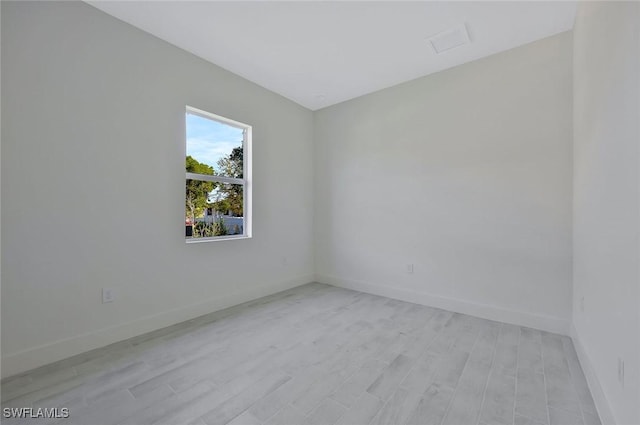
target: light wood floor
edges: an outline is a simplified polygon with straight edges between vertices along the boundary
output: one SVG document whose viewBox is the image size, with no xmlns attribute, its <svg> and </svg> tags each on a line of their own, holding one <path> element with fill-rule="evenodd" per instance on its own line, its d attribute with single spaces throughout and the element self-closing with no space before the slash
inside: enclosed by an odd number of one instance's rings
<svg viewBox="0 0 640 425">
<path fill-rule="evenodd" d="M 136 424 L 252 425 L 357 424 L 510 425 L 588 425 L 600 423 L 570 338 L 319 284 L 310 284 L 71 358 L 1 382 L 3 407 L 68 407 L 71 418 L 63 420 L 2 420 L 3 424 L 29 423 L 36 424 L 54 423 L 83 425 Z"/>
</svg>

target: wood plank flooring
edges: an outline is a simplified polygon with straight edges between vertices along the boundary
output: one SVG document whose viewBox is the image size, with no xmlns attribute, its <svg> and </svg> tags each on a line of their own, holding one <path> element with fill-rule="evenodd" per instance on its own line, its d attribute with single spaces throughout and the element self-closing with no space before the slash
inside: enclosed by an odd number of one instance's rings
<svg viewBox="0 0 640 425">
<path fill-rule="evenodd" d="M 319 424 L 366 425 L 399 424 L 446 425 L 589 425 L 601 424 L 570 338 L 320 284 L 309 284 L 67 359 L 2 381 L 2 407 L 69 408 L 69 419 L 3 419 L 2 424 L 142 425 L 146 424 L 241 425 L 292 425 Z"/>
</svg>

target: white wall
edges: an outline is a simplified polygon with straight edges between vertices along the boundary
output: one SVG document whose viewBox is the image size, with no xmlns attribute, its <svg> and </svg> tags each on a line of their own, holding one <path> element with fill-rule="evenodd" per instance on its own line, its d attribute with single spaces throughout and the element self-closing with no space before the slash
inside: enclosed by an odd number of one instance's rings
<svg viewBox="0 0 640 425">
<path fill-rule="evenodd" d="M 5 376 L 227 306 L 310 281 L 313 277 L 312 112 L 84 4 L 76 2 L 2 2 L 2 354 L 2 372 Z M 186 104 L 253 125 L 254 174 L 254 239 L 186 245 L 184 239 L 184 109 Z M 116 302 L 102 305 L 100 287 L 114 287 Z"/>
<path fill-rule="evenodd" d="M 2 300 L 2 293 L 1 289 L 2 285 L 1 282 L 2 278 L 1 267 L 0 263 L 0 323 L 2 315 L 1 312 L 2 308 L 1 307 L 2 303 L 1 298 Z M 2 47 L 1 38 L 1 21 L 2 23 L 1 12 L 2 8 L 0 6 L 0 82 L 1 80 L 1 45 Z M 1 155 L 1 139 L 2 139 L 0 130 L 0 189 L 1 187 L 1 162 L 2 164 Z M 2 209 L 1 202 L 1 195 L 0 197 L 0 241 L 2 240 L 1 231 L 1 213 Z M 2 257 L 2 244 L 0 243 L 0 260 Z M 0 353 L 2 353 L 2 348 L 1 337 L 0 340 Z M 1 101 L 0 104 L 0 124 L 1 122 L 1 115 L 2 117 L 1 110 Z M 0 83 L 0 99 L 1 97 L 1 93 L 2 89 Z M 2 368 L 0 363 L 0 376 Z"/>
<path fill-rule="evenodd" d="M 639 244 L 640 222 L 639 198 L 640 90 L 640 5 L 636 2 L 580 2 L 574 30 L 574 301 L 573 321 L 575 325 L 574 338 L 598 408 L 604 423 L 640 424 L 640 307 Z M 625 360 L 625 382 L 624 389 L 618 381 L 618 357 Z M 584 312 L 580 307 L 584 297 Z"/>
<path fill-rule="evenodd" d="M 571 270 L 572 84 L 571 33 L 565 33 L 318 111 L 315 116 L 316 209 L 316 274 L 320 281 L 491 318 L 568 334 L 571 305 Z M 406 264 L 414 264 L 414 274 L 406 273 Z"/>
</svg>

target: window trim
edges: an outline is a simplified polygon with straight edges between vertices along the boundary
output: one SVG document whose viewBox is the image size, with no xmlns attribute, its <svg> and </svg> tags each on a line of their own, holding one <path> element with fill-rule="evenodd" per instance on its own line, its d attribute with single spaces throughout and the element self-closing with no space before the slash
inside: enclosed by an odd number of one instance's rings
<svg viewBox="0 0 640 425">
<path fill-rule="evenodd" d="M 199 116 L 203 118 L 212 120 L 243 130 L 243 179 L 221 176 L 206 175 L 186 172 L 186 180 L 195 180 L 217 182 L 243 185 L 243 216 L 244 222 L 242 235 L 234 235 L 216 236 L 190 239 L 185 236 L 185 240 L 186 244 L 246 239 L 252 238 L 252 130 L 252 126 L 196 108 L 186 105 L 184 118 L 185 126 L 184 137 L 185 159 L 186 155 L 187 141 L 186 136 L 187 132 L 186 121 L 187 114 Z"/>
</svg>

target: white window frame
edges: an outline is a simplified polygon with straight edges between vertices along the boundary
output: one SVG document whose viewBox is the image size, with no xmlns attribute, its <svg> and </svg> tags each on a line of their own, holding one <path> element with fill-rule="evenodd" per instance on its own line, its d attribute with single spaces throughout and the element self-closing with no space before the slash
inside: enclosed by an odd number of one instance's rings
<svg viewBox="0 0 640 425">
<path fill-rule="evenodd" d="M 252 237 L 252 183 L 251 175 L 252 169 L 251 165 L 252 155 L 252 126 L 193 107 L 187 105 L 185 109 L 185 158 L 187 145 L 186 134 L 187 134 L 186 121 L 187 114 L 197 115 L 203 118 L 212 120 L 243 130 L 243 179 L 222 176 L 208 175 L 193 173 L 186 173 L 186 180 L 194 180 L 243 185 L 243 235 L 231 235 L 196 238 L 185 238 L 186 243 L 194 243 L 211 242 L 227 240 L 248 239 Z"/>
</svg>

